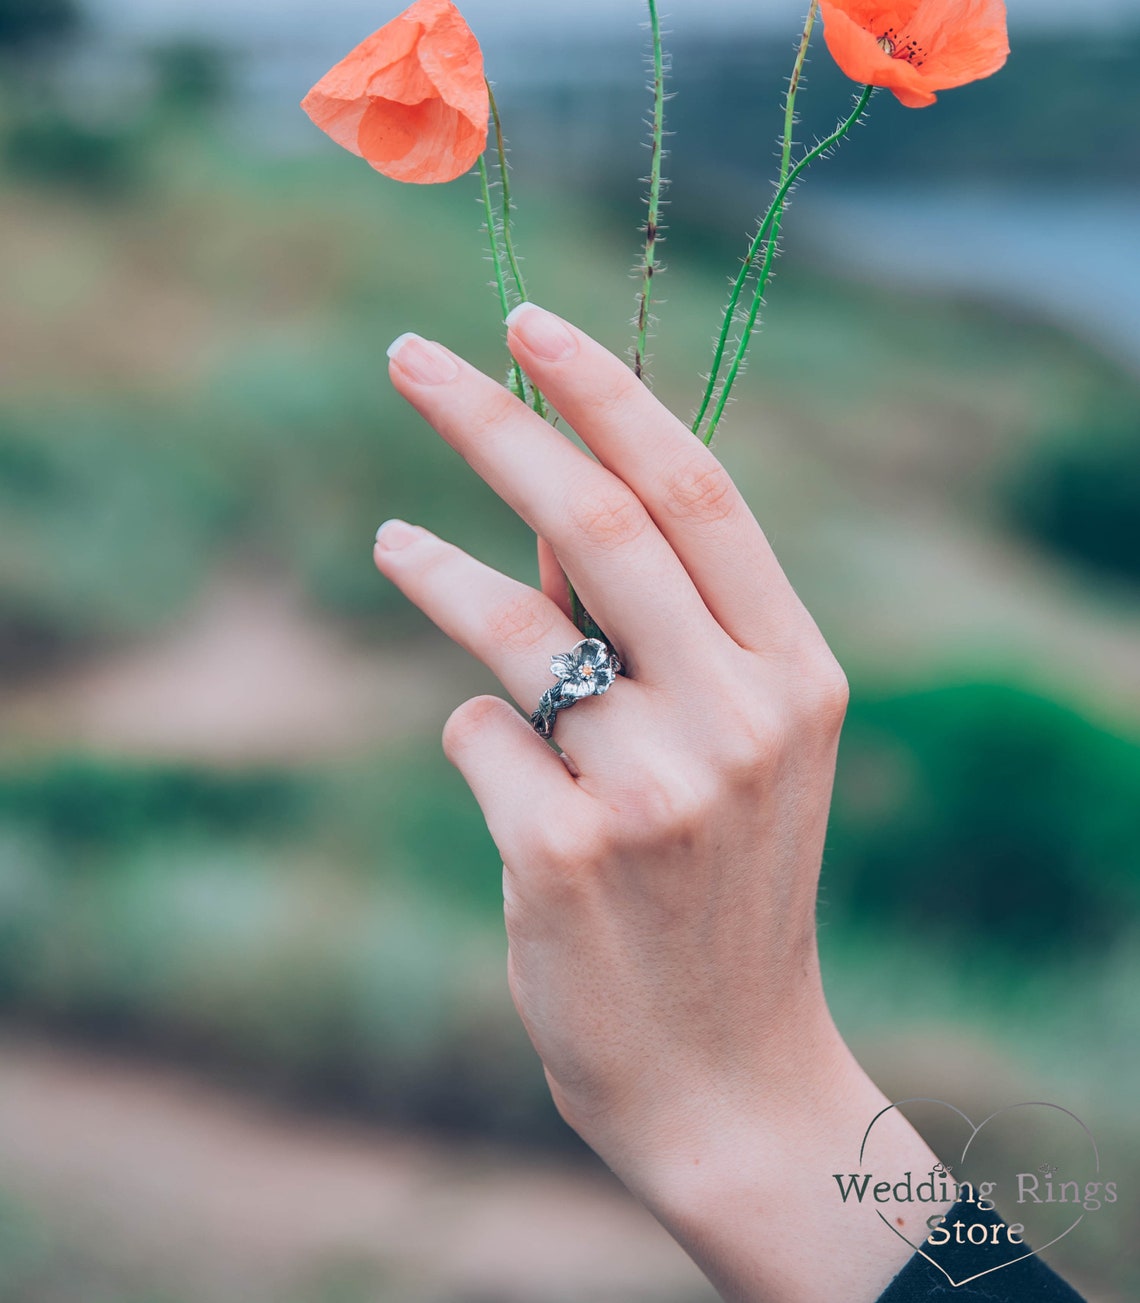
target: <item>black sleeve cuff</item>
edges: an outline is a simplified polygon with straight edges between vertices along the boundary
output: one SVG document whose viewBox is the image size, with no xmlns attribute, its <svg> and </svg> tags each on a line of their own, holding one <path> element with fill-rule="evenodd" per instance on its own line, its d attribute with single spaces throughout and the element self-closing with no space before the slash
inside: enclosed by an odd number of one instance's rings
<svg viewBox="0 0 1140 1303">
<path fill-rule="evenodd" d="M 1004 1266 L 999 1265 L 1009 1258 L 1011 1250 L 951 1241 L 929 1252 L 946 1270 L 941 1270 L 919 1252 L 914 1255 L 880 1296 L 878 1303 L 927 1303 L 930 1299 L 956 1303 L 1085 1303 L 1083 1298 L 1036 1256 L 1023 1257 Z M 968 1225 L 981 1222 L 996 1226 L 1003 1220 L 998 1212 L 980 1212 L 973 1203 L 959 1202 L 945 1215 L 947 1228 L 960 1219 Z M 1021 1252 L 1029 1252 L 1029 1246 L 1022 1246 Z"/>
</svg>

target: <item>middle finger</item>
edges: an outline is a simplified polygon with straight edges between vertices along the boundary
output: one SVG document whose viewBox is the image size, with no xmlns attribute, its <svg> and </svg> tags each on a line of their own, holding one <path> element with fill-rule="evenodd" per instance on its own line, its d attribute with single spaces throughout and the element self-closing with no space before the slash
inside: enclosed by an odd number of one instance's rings
<svg viewBox="0 0 1140 1303">
<path fill-rule="evenodd" d="M 534 530 L 549 541 L 585 605 L 611 637 L 636 676 L 675 675 L 678 659 L 701 657 L 716 627 L 683 566 L 633 492 L 617 477 L 582 452 L 499 385 L 438 344 L 407 334 L 392 345 L 390 372 L 395 387 Z M 661 591 L 669 593 L 668 604 L 660 603 Z"/>
</svg>

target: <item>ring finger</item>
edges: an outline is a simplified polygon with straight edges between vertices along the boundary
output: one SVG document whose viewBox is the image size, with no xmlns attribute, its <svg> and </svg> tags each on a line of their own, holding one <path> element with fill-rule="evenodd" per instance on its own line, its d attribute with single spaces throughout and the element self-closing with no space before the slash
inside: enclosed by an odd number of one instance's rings
<svg viewBox="0 0 1140 1303">
<path fill-rule="evenodd" d="M 373 556 L 378 568 L 446 634 L 489 667 L 528 715 L 536 708 L 543 692 L 554 685 L 549 666 L 551 655 L 568 651 L 582 636 L 563 612 L 542 593 L 499 573 L 422 528 L 391 520 L 378 533 Z M 597 771 L 607 755 L 620 764 L 619 749 L 613 746 L 614 729 L 630 729 L 629 712 L 638 710 L 639 685 L 624 678 L 611 686 L 604 704 L 589 697 L 557 716 L 556 740 L 580 772 Z"/>
</svg>

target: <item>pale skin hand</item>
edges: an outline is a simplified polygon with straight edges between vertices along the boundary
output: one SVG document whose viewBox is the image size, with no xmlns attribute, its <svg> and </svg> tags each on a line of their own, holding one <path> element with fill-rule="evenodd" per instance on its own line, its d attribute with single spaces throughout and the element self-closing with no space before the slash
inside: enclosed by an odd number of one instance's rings
<svg viewBox="0 0 1140 1303">
<path fill-rule="evenodd" d="M 489 666 L 528 715 L 550 684 L 549 659 L 581 639 L 569 618 L 560 566 L 621 655 L 629 676 L 558 716 L 555 732 L 564 760 L 504 700 L 485 696 L 463 703 L 447 721 L 443 745 L 478 800 L 503 859 L 509 986 L 563 1116 L 687 1249 L 726 1299 L 760 1303 L 874 1300 L 913 1251 L 880 1224 L 872 1207 L 842 1204 L 831 1173 L 853 1171 L 863 1130 L 886 1101 L 856 1063 L 832 1023 L 823 994 L 815 941 L 815 898 L 837 748 L 847 697 L 846 680 L 727 472 L 615 357 L 561 319 L 529 305 L 513 315 L 508 340 L 514 356 L 597 458 L 591 459 L 502 388 L 439 345 L 406 336 L 395 349 L 389 375 L 398 390 L 538 534 L 543 592 L 498 574 L 424 530 L 392 521 L 377 538 L 375 564 L 444 631 Z M 879 1124 L 879 1160 L 896 1170 L 927 1171 L 935 1157 L 896 1111 Z M 916 1244 L 925 1233 L 915 1213 L 903 1229 Z"/>
</svg>

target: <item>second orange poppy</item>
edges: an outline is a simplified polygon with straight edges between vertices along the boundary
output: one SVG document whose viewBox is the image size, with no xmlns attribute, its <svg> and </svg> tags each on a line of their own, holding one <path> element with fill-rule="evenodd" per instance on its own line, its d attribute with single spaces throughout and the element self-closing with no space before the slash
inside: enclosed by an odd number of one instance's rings
<svg viewBox="0 0 1140 1303">
<path fill-rule="evenodd" d="M 905 106 L 915 108 L 935 103 L 935 91 L 959 86 L 995 73 L 1005 62 L 1009 52 L 1004 0 L 820 0 L 826 44 L 837 64 L 852 80 L 890 89 Z"/>
</svg>

